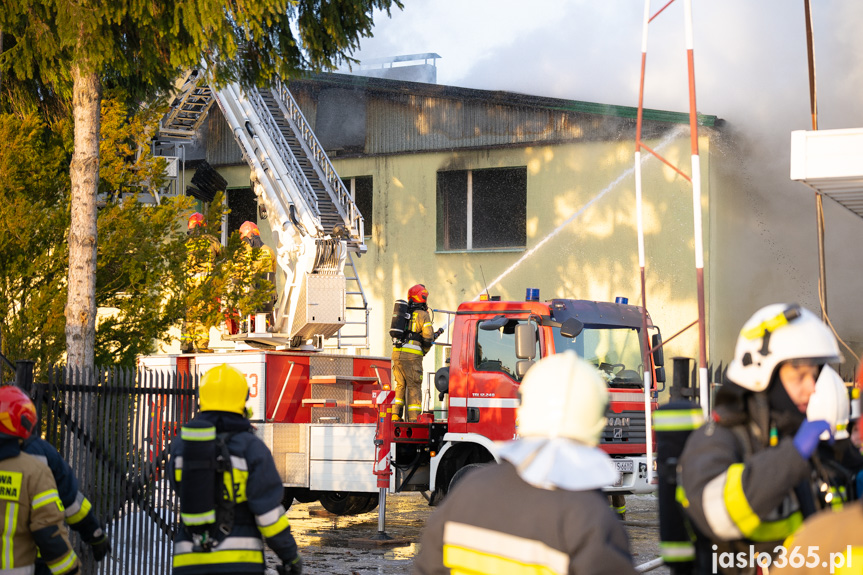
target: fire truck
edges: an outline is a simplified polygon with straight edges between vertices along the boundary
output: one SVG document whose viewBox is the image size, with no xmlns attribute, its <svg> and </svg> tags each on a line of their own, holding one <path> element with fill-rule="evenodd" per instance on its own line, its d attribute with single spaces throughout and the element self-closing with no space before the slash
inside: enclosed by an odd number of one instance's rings
<svg viewBox="0 0 863 575">
<path fill-rule="evenodd" d="M 339 334 L 347 319 L 345 267 L 353 253 L 365 252 L 362 217 L 285 86 L 277 83 L 273 87 L 242 89 L 236 85 L 215 90 L 206 85 L 203 74 L 191 73 L 181 85 L 170 111 L 160 126 L 160 139 L 193 137 L 214 101 L 219 105 L 251 170 L 253 190 L 266 211 L 276 244 L 279 296 L 268 328 L 263 313 L 248 318 L 244 332 L 226 337 L 234 340 L 236 350 L 218 353 L 159 355 L 139 358 L 140 369 L 198 377 L 214 366 L 227 362 L 245 374 L 250 385 L 249 407 L 258 434 L 272 451 L 285 488 L 284 504 L 319 500 L 328 511 L 340 515 L 371 511 L 385 492 L 422 491 L 434 505 L 460 476 L 476 466 L 497 461 L 497 444 L 517 437 L 518 385 L 533 360 L 570 348 L 593 363 L 607 378 L 612 397 L 602 447 L 613 457 L 621 477 L 607 490 L 634 494 L 652 490 L 646 416 L 655 405 L 655 386 L 644 381 L 665 381 L 660 350 L 648 355 L 645 328 L 652 333 L 652 347 L 656 348 L 661 337 L 644 309 L 626 304 L 557 299 L 540 303 L 538 295 L 525 302 L 484 301 L 463 303 L 452 315 L 449 363 L 436 374 L 435 384 L 445 409 L 436 412 L 431 404 L 418 423 L 394 423 L 386 413 L 386 399 L 392 392 L 390 358 L 346 354 L 344 349 L 326 349 L 323 342 Z M 153 418 L 163 418 L 159 406 L 150 406 Z"/>
<path fill-rule="evenodd" d="M 617 481 L 603 490 L 623 494 L 652 492 L 656 489 L 647 471 L 654 465 L 648 445 L 649 411 L 656 407 L 656 385 L 652 382 L 645 393 L 645 379 L 662 384 L 665 380 L 660 332 L 644 308 L 624 303 L 561 299 L 540 302 L 537 297 L 532 301 L 477 301 L 462 303 L 454 314 L 449 362 L 435 374 L 435 386 L 445 409 L 425 412 L 417 423 L 392 422 L 390 418 L 379 418 L 379 426 L 392 426 L 379 431 L 379 437 L 391 437 L 390 459 L 393 469 L 390 491 L 428 491 L 430 504 L 436 504 L 463 475 L 478 466 L 498 462 L 498 447 L 503 442 L 519 437 L 516 410 L 519 404 L 518 385 L 536 359 L 570 349 L 596 366 L 608 382 L 610 401 L 607 411 L 608 421 L 599 446 L 611 456 L 619 473 Z M 650 339 L 642 332 L 646 325 Z M 653 351 L 647 354 L 648 340 Z"/>
</svg>

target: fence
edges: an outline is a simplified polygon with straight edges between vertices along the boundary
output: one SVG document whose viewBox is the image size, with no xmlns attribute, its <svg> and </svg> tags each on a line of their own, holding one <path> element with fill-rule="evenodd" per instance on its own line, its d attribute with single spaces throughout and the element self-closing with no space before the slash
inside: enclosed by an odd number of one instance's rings
<svg viewBox="0 0 863 575">
<path fill-rule="evenodd" d="M 101 563 L 95 563 L 91 555 L 74 532 L 70 533 L 78 549 L 82 564 L 82 574 L 117 575 L 168 575 L 171 569 L 172 541 L 177 522 L 179 505 L 176 496 L 171 490 L 166 471 L 169 444 L 182 423 L 194 416 L 197 408 L 198 379 L 181 375 L 112 368 L 98 370 L 91 376 L 56 368 L 49 372 L 45 382 L 28 382 L 26 386 L 36 406 L 43 437 L 56 447 L 75 472 L 82 491 L 92 503 L 95 513 L 107 528 L 112 540 L 112 554 Z"/>
</svg>

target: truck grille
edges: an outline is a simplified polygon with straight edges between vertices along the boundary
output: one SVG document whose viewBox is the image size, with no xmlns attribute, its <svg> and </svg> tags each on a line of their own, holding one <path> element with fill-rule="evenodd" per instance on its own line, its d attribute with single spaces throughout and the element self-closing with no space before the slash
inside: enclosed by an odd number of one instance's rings
<svg viewBox="0 0 863 575">
<path fill-rule="evenodd" d="M 625 410 L 620 413 L 615 413 L 609 409 L 606 414 L 608 422 L 600 438 L 600 444 L 623 444 L 627 443 L 642 444 L 646 442 L 645 423 L 645 415 L 643 411 L 637 410 Z"/>
</svg>

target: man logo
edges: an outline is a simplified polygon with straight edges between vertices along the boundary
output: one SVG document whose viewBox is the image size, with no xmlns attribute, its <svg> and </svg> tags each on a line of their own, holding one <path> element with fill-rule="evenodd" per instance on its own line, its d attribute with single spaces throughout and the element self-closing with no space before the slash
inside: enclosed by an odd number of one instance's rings
<svg viewBox="0 0 863 575">
<path fill-rule="evenodd" d="M 614 428 L 613 431 L 613 439 L 623 439 L 622 435 L 623 431 L 622 428 Z"/>
</svg>

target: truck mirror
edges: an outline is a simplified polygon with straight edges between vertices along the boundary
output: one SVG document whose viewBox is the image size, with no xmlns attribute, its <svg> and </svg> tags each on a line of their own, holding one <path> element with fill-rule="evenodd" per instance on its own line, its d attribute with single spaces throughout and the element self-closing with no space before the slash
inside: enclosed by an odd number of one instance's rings
<svg viewBox="0 0 863 575">
<path fill-rule="evenodd" d="M 537 341 L 535 328 L 533 324 L 529 323 L 520 323 L 515 326 L 515 339 L 516 357 L 519 359 L 533 359 L 536 354 L 536 347 Z"/>
<path fill-rule="evenodd" d="M 657 367 L 655 371 L 655 378 L 657 383 L 662 383 L 666 382 L 666 375 L 664 367 Z"/>
<path fill-rule="evenodd" d="M 651 347 L 654 348 L 653 355 L 653 359 L 655 367 L 660 367 L 664 365 L 664 355 L 662 346 L 662 341 L 661 334 L 657 333 L 652 335 L 651 342 Z"/>
<path fill-rule="evenodd" d="M 506 316 L 502 315 L 498 315 L 489 320 L 482 321 L 479 326 L 481 330 L 493 331 L 498 330 L 503 327 L 507 324 L 509 320 Z"/>
<path fill-rule="evenodd" d="M 519 381 L 524 377 L 528 370 L 535 362 L 532 360 L 521 360 L 516 363 L 516 375 Z"/>
<path fill-rule="evenodd" d="M 450 368 L 447 366 L 438 369 L 435 374 L 434 381 L 435 386 L 438 391 L 442 393 L 448 393 L 449 381 L 449 374 Z"/>
<path fill-rule="evenodd" d="M 578 336 L 584 330 L 584 324 L 579 320 L 575 318 L 570 318 L 561 323 L 560 331 L 562 336 L 570 339 Z"/>
</svg>

